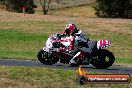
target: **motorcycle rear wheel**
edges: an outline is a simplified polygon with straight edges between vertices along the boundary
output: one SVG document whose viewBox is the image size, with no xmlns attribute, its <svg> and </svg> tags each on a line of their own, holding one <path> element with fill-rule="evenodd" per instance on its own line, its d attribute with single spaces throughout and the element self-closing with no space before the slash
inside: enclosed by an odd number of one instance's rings
<svg viewBox="0 0 132 88">
<path fill-rule="evenodd" d="M 115 61 L 115 57 L 114 57 L 113 53 L 108 50 L 104 49 L 100 49 L 96 51 L 95 51 L 92 56 L 94 57 L 92 60 L 91 64 L 97 68 L 101 69 L 105 69 L 113 65 L 114 61 Z"/>
<path fill-rule="evenodd" d="M 42 49 L 38 52 L 37 58 L 38 56 L 38 60 L 42 63 L 47 65 L 51 65 L 57 63 L 59 60 L 59 58 L 53 54 L 49 54 L 51 55 L 50 56 L 48 55 L 49 53 L 45 51 Z"/>
</svg>

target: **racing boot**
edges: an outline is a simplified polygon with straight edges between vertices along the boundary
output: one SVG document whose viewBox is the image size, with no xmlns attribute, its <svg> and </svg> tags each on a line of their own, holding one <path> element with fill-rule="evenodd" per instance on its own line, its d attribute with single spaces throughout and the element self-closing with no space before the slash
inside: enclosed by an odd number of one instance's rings
<svg viewBox="0 0 132 88">
<path fill-rule="evenodd" d="M 90 53 L 83 52 L 79 52 L 71 59 L 69 64 L 72 66 L 85 65 L 89 65 L 90 62 L 92 58 L 91 57 L 89 54 Z"/>
<path fill-rule="evenodd" d="M 78 66 L 79 64 L 77 62 L 81 53 L 82 52 L 78 52 L 70 61 L 70 63 L 69 61 L 70 66 Z"/>
</svg>

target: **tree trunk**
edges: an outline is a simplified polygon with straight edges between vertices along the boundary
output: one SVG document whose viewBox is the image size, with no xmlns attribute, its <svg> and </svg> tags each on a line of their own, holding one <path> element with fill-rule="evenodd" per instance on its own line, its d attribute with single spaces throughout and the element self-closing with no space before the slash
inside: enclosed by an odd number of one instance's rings
<svg viewBox="0 0 132 88">
<path fill-rule="evenodd" d="M 49 5 L 51 1 L 52 0 L 40 0 L 40 2 L 42 9 L 44 15 L 46 15 L 49 10 Z"/>
</svg>

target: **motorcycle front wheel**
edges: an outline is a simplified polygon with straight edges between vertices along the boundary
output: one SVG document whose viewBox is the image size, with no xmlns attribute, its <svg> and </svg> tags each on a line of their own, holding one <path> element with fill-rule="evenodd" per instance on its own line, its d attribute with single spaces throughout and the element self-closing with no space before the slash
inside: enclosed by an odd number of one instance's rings
<svg viewBox="0 0 132 88">
<path fill-rule="evenodd" d="M 50 53 L 45 51 L 42 49 L 38 52 L 37 58 L 38 56 L 38 60 L 42 63 L 47 65 L 51 65 L 57 63 L 59 60 L 59 58 L 53 54 Z"/>
</svg>

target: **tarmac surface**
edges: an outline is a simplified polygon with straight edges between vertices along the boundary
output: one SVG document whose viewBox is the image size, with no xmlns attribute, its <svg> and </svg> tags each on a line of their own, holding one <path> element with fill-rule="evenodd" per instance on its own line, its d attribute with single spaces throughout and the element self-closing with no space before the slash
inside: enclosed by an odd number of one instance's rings
<svg viewBox="0 0 132 88">
<path fill-rule="evenodd" d="M 77 67 L 71 67 L 67 64 L 57 63 L 53 65 L 45 65 L 41 63 L 38 61 L 23 60 L 19 60 L 7 59 L 0 59 L 0 66 L 16 66 L 31 67 L 35 67 L 48 68 L 59 69 L 72 70 L 76 70 L 79 68 Z M 119 65 L 114 65 L 106 69 L 98 69 L 94 67 L 91 65 L 82 65 L 82 69 L 83 67 L 86 71 L 97 72 L 105 73 L 120 74 L 128 74 L 132 75 L 132 67 L 127 67 Z"/>
</svg>

